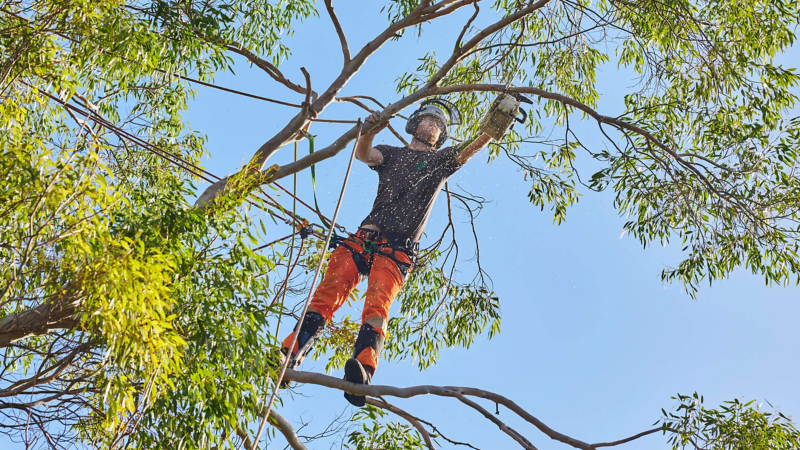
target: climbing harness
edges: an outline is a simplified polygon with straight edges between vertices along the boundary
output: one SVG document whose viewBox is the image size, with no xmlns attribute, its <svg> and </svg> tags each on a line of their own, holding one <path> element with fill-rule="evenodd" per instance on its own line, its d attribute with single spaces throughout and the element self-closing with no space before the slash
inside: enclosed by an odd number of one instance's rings
<svg viewBox="0 0 800 450">
<path fill-rule="evenodd" d="M 376 253 L 393 260 L 405 279 L 416 263 L 419 247 L 419 243 L 408 237 L 395 233 L 387 233 L 365 228 L 359 228 L 358 232 L 347 237 L 337 236 L 332 241 L 331 250 L 341 246 L 350 251 L 354 262 L 361 276 L 361 282 L 369 276 Z M 410 263 L 399 258 L 397 253 L 404 254 Z M 369 254 L 369 259 L 365 258 L 364 253 Z"/>
</svg>

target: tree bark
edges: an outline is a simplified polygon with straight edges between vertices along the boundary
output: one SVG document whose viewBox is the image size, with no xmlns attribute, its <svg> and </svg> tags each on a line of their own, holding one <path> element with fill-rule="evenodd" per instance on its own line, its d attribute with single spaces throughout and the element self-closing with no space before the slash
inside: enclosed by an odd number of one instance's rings
<svg viewBox="0 0 800 450">
<path fill-rule="evenodd" d="M 0 348 L 4 348 L 22 339 L 33 336 L 45 334 L 58 329 L 69 329 L 77 327 L 81 322 L 75 313 L 82 299 L 66 300 L 59 297 L 51 301 L 41 304 L 33 308 L 6 316 L 0 319 Z"/>
</svg>

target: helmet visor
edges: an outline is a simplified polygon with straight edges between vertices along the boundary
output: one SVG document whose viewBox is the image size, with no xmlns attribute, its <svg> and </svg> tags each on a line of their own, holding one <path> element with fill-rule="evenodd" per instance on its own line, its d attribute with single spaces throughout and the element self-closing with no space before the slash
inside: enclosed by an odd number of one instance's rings
<svg viewBox="0 0 800 450">
<path fill-rule="evenodd" d="M 439 108 L 434 106 L 428 105 L 423 108 L 418 114 L 418 116 L 421 120 L 426 117 L 433 118 L 435 122 L 439 128 L 441 132 L 446 133 L 447 131 L 447 117 L 445 113 Z"/>
</svg>

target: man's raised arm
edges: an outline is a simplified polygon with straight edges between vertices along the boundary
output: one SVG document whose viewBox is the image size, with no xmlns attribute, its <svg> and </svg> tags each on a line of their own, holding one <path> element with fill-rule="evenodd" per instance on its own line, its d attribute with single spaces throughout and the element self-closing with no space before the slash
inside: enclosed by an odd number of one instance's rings
<svg viewBox="0 0 800 450">
<path fill-rule="evenodd" d="M 460 164 L 464 164 L 471 158 L 481 150 L 487 146 L 492 139 L 490 136 L 485 133 L 481 133 L 478 137 L 470 140 L 464 143 L 455 159 Z"/>
<path fill-rule="evenodd" d="M 524 98 L 503 94 L 499 94 L 487 112 L 480 125 L 481 134 L 477 137 L 467 141 L 460 146 L 458 150 L 458 154 L 455 159 L 459 164 L 464 164 L 473 156 L 485 147 L 492 139 L 501 140 L 511 127 L 515 120 L 522 122 L 527 118 L 527 114 L 523 114 L 523 119 L 515 118 L 520 111 L 520 102 L 532 103 L 531 101 Z"/>
<path fill-rule="evenodd" d="M 361 135 L 356 148 L 355 158 L 364 163 L 370 166 L 375 166 L 383 163 L 383 156 L 381 152 L 373 148 L 372 143 L 376 134 L 382 130 L 388 125 L 388 121 L 375 127 L 371 130 Z M 366 123 L 376 123 L 379 119 L 379 112 L 374 112 L 366 118 Z"/>
</svg>

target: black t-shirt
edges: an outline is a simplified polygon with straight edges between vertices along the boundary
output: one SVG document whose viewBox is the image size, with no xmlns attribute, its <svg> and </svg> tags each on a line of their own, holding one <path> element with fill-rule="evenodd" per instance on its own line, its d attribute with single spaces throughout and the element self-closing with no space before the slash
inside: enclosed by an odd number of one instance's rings
<svg viewBox="0 0 800 450">
<path fill-rule="evenodd" d="M 377 194 L 372 210 L 360 225 L 375 225 L 384 232 L 395 233 L 418 240 L 423 232 L 437 195 L 447 179 L 464 165 L 456 161 L 457 152 L 455 147 L 448 147 L 438 150 L 416 151 L 408 148 L 380 145 L 375 147 L 383 156 L 383 164 L 369 167 L 378 172 L 379 180 Z"/>
</svg>

